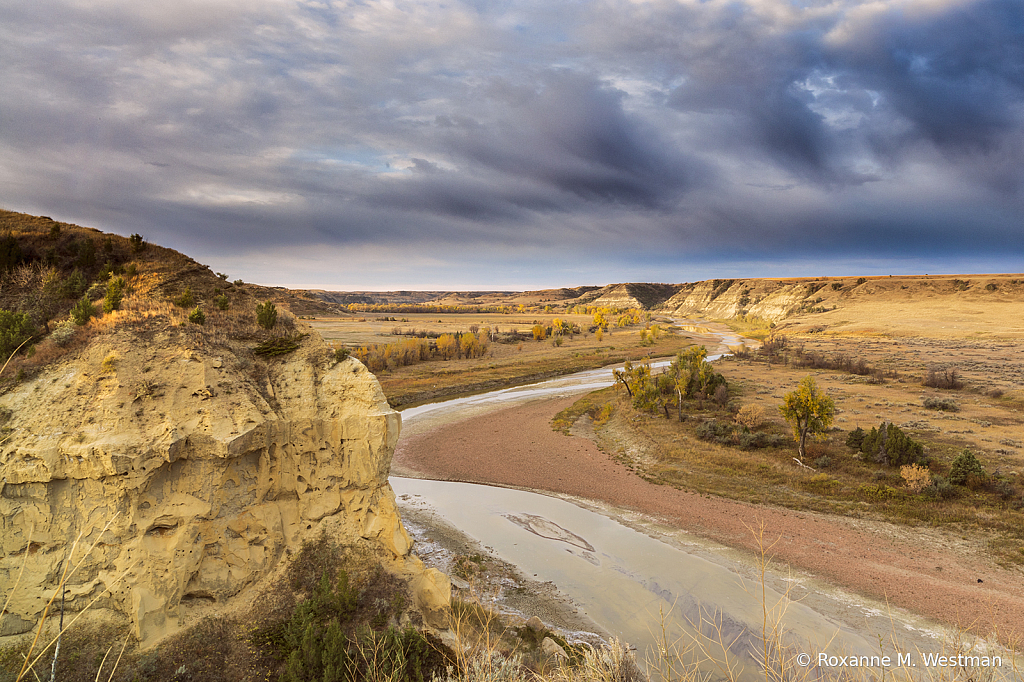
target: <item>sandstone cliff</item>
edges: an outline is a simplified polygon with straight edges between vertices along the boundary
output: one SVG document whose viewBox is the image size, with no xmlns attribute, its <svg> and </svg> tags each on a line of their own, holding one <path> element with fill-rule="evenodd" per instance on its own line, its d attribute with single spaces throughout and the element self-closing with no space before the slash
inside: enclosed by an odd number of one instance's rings
<svg viewBox="0 0 1024 682">
<path fill-rule="evenodd" d="M 5 597 L 25 559 L 26 569 L 0 622 L 0 635 L 17 634 L 30 628 L 55 590 L 66 551 L 80 534 L 80 548 L 97 544 L 68 585 L 66 609 L 79 610 L 99 595 L 93 610 L 127 617 L 145 646 L 187 623 L 194 608 L 225 605 L 271 571 L 304 540 L 323 527 L 339 541 L 367 545 L 390 569 L 408 578 L 421 613 L 436 625 L 451 590 L 447 578 L 410 555 L 410 540 L 401 524 L 387 478 L 401 417 L 390 409 L 374 376 L 353 358 L 339 362 L 314 334 L 283 359 L 264 360 L 203 341 L 183 327 L 123 329 L 103 334 L 0 397 L 4 439 L 0 446 L 0 592 Z"/>
</svg>

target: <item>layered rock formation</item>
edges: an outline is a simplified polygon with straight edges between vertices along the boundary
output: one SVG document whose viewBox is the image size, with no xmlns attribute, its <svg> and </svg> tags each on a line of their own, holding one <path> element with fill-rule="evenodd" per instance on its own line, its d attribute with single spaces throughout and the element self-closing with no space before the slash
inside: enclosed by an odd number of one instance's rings
<svg viewBox="0 0 1024 682">
<path fill-rule="evenodd" d="M 226 603 L 276 568 L 283 558 L 324 526 L 339 542 L 366 545 L 392 570 L 407 576 L 424 617 L 436 623 L 451 591 L 447 578 L 410 556 L 410 540 L 401 524 L 387 478 L 401 419 L 388 405 L 374 376 L 352 358 L 339 363 L 316 337 L 305 339 L 297 352 L 270 362 L 181 340 L 188 330 L 171 329 L 140 333 L 121 331 L 100 336 L 76 356 L 59 362 L 0 398 L 5 439 L 0 446 L 0 573 L 0 601 L 13 589 L 13 600 L 0 621 L 0 635 L 29 630 L 57 586 L 65 555 L 77 537 L 81 538 L 71 561 L 85 560 L 69 582 L 66 607 L 74 612 L 99 597 L 92 610 L 111 610 L 127 616 L 144 646 L 181 627 L 195 606 Z M 21 562 L 26 561 L 24 575 L 13 588 Z"/>
</svg>

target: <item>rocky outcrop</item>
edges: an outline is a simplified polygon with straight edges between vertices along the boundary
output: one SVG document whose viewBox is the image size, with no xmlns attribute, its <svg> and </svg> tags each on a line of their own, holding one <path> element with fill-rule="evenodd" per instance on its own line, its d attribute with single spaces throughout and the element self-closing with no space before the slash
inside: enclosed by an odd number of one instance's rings
<svg viewBox="0 0 1024 682">
<path fill-rule="evenodd" d="M 623 309 L 627 308 L 650 309 L 657 307 L 677 293 L 682 285 L 666 284 L 638 283 L 625 283 L 608 285 L 599 290 L 588 293 L 585 298 L 581 296 L 577 303 L 585 303 L 589 305 Z"/>
<path fill-rule="evenodd" d="M 772 321 L 778 321 L 814 303 L 814 295 L 827 283 L 804 280 L 792 280 L 786 281 L 763 279 L 724 280 L 718 279 L 684 285 L 679 292 L 657 307 L 658 312 L 673 314 L 695 315 L 717 319 L 727 319 L 743 315 L 748 315 Z"/>
<path fill-rule="evenodd" d="M 338 363 L 319 339 L 310 338 L 284 359 L 265 361 L 221 347 L 200 351 L 180 342 L 185 331 L 169 330 L 143 336 L 123 331 L 100 336 L 72 359 L 56 363 L 0 398 L 5 439 L 0 446 L 0 582 L 4 599 L 24 561 L 26 568 L 0 621 L 0 634 L 15 634 L 31 628 L 58 582 L 64 560 L 82 564 L 68 583 L 66 610 L 79 610 L 98 597 L 91 610 L 115 611 L 128 618 L 145 646 L 188 622 L 191 608 L 227 603 L 269 573 L 306 538 L 324 528 L 338 541 L 366 545 L 393 571 L 405 575 L 428 622 L 438 624 L 450 590 L 447 578 L 410 555 L 410 539 L 401 524 L 387 478 L 401 419 L 388 405 L 374 376 L 353 358 Z"/>
</svg>

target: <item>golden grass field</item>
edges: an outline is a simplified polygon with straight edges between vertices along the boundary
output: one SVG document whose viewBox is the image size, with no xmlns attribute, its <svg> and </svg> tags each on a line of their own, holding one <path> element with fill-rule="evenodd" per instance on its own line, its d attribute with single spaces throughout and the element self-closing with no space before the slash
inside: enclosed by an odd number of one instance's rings
<svg viewBox="0 0 1024 682">
<path fill-rule="evenodd" d="M 379 372 L 377 376 L 392 406 L 405 407 L 442 398 L 532 382 L 553 376 L 607 365 L 626 360 L 671 355 L 690 343 L 685 337 L 673 332 L 664 321 L 660 326 L 663 332 L 652 346 L 642 344 L 639 336 L 644 325 L 608 329 L 600 340 L 595 333 L 585 331 L 572 337 L 564 336 L 560 347 L 551 337 L 541 341 L 530 339 L 507 344 L 492 341 L 483 357 L 471 359 L 443 360 L 435 359 Z M 360 317 L 319 318 L 305 320 L 331 344 L 354 348 L 362 345 L 392 343 L 409 337 L 392 334 L 392 330 L 424 330 L 446 333 L 464 332 L 475 326 L 504 333 L 514 329 L 527 335 L 535 324 L 547 326 L 556 318 L 572 322 L 584 330 L 593 323 L 590 315 L 581 315 L 529 312 L 510 315 L 492 314 L 383 314 Z"/>
</svg>

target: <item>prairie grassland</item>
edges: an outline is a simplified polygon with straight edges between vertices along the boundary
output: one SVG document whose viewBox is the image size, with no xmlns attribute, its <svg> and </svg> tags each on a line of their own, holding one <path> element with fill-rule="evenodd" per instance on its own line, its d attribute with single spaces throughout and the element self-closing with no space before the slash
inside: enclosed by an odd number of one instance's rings
<svg viewBox="0 0 1024 682">
<path fill-rule="evenodd" d="M 906 341 L 845 338 L 807 341 L 806 345 L 822 352 L 843 351 L 867 360 L 873 367 L 883 367 L 890 376 L 884 380 L 836 371 L 787 366 L 778 360 L 770 365 L 762 359 L 725 358 L 715 366 L 730 382 L 730 405 L 722 408 L 710 401 L 688 405 L 686 422 L 634 410 L 623 393 L 612 388 L 584 397 L 555 420 L 554 427 L 565 429 L 584 414 L 601 448 L 619 455 L 646 478 L 678 487 L 744 501 L 851 516 L 883 519 L 904 524 L 946 527 L 977 535 L 1002 565 L 1024 565 L 1024 415 L 1012 387 L 1024 361 L 1015 344 L 1001 342 L 998 349 L 971 348 L 928 340 L 917 340 L 914 353 Z M 978 457 L 987 475 L 987 484 L 946 490 L 940 497 L 931 489 L 914 492 L 897 468 L 870 461 L 845 444 L 849 431 L 877 427 L 884 421 L 895 424 L 924 445 L 931 475 L 945 477 L 954 458 L 967 448 Z M 793 460 L 798 455 L 791 431 L 777 410 L 783 399 L 808 374 L 836 401 L 836 416 L 833 428 L 810 446 L 802 467 Z M 776 446 L 746 449 L 738 442 L 709 442 L 698 437 L 698 427 L 710 419 L 735 424 L 739 410 L 748 405 L 760 407 L 764 418 L 754 431 L 775 437 Z M 920 372 L 940 358 L 963 367 L 963 390 L 943 390 L 922 386 Z M 986 355 L 992 350 L 1018 355 L 1015 362 Z M 956 409 L 934 409 L 937 404 Z"/>
</svg>

